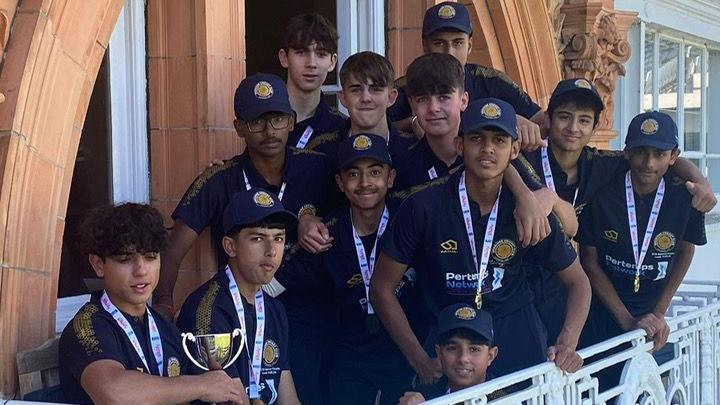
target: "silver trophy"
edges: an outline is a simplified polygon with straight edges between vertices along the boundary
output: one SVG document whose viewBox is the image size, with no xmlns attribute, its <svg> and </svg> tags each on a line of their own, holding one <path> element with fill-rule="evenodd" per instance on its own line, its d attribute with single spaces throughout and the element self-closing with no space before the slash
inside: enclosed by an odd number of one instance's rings
<svg viewBox="0 0 720 405">
<path fill-rule="evenodd" d="M 226 369 L 236 361 L 240 355 L 245 344 L 245 337 L 240 328 L 236 328 L 230 333 L 195 335 L 191 333 L 182 333 L 182 345 L 184 350 L 190 361 L 198 367 L 206 371 Z M 186 343 L 191 342 L 190 346 Z"/>
</svg>

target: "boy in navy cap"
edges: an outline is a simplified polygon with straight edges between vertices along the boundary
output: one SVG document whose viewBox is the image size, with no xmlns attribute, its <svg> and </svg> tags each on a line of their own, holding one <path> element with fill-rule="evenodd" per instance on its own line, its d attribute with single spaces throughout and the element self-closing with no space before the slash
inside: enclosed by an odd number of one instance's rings
<svg viewBox="0 0 720 405">
<path fill-rule="evenodd" d="M 467 63 L 468 56 L 472 48 L 472 39 L 473 29 L 467 8 L 461 3 L 445 1 L 430 7 L 426 12 L 423 20 L 422 35 L 423 49 L 425 53 L 443 53 L 452 55 L 463 65 L 465 73 L 465 88 L 468 92 L 470 101 L 488 97 L 492 97 L 504 100 L 513 106 L 518 116 L 519 135 L 523 148 L 535 148 L 542 143 L 539 126 L 532 121 L 542 123 L 544 118 L 540 107 L 532 101 L 528 95 L 504 73 L 493 68 Z M 390 110 L 390 118 L 400 130 L 423 134 L 427 129 L 422 126 L 422 122 L 414 118 L 409 99 L 405 96 L 404 87 L 410 80 L 409 76 L 406 81 L 402 78 L 398 80 L 399 94 L 398 100 Z"/>
<path fill-rule="evenodd" d="M 590 286 L 573 249 L 554 215 L 548 217 L 552 230 L 549 236 L 535 246 L 527 248 L 520 243 L 513 216 L 515 202 L 513 196 L 502 187 L 503 174 L 512 159 L 517 157 L 520 147 L 517 141 L 515 112 L 510 104 L 497 99 L 482 99 L 471 103 L 462 120 L 460 137 L 456 138 L 456 145 L 465 162 L 465 169 L 411 196 L 399 211 L 383 239 L 381 254 L 371 282 L 371 301 L 388 331 L 424 383 L 429 383 L 440 375 L 439 364 L 429 356 L 408 325 L 407 317 L 393 294 L 394 287 L 410 265 L 415 269 L 426 308 L 419 309 L 431 325 L 442 307 L 455 303 L 463 303 L 487 310 L 494 317 L 496 342 L 503 355 L 490 366 L 496 376 L 503 375 L 544 361 L 549 358 L 565 371 L 576 371 L 583 362 L 575 351 L 580 331 L 586 319 L 590 298 Z M 545 331 L 532 304 L 531 297 L 521 266 L 524 260 L 538 260 L 547 271 L 557 272 L 568 288 L 568 308 L 574 309 L 567 316 L 562 333 L 554 345 L 547 349 Z"/>
<path fill-rule="evenodd" d="M 617 174 L 624 174 L 628 169 L 628 165 L 621 151 L 599 150 L 587 145 L 590 140 L 604 106 L 601 98 L 593 84 L 584 78 L 572 78 L 559 82 L 551 97 L 548 108 L 550 126 L 548 146 L 532 152 L 525 151 L 514 163 L 521 174 L 533 176 L 547 187 L 546 191 L 571 205 L 570 210 L 574 209 L 579 213 L 597 191 Z M 564 304 L 565 299 L 562 284 L 557 277 L 549 273 L 536 270 L 528 272 L 529 280 L 534 293 L 536 306 L 548 330 L 548 342 L 554 342 L 561 329 L 565 313 Z M 679 176 L 690 179 L 688 189 L 694 191 L 693 206 L 705 210 L 713 209 L 715 198 L 709 183 L 689 160 L 679 159 L 673 169 Z M 567 222 L 563 222 L 566 233 L 571 237 L 575 235 L 576 228 L 567 226 Z"/>
<path fill-rule="evenodd" d="M 260 400 L 264 404 L 299 404 L 289 365 L 288 324 L 283 305 L 277 300 L 263 293 L 261 286 L 269 283 L 282 262 L 287 234 L 294 227 L 296 220 L 295 214 L 286 210 L 278 196 L 259 188 L 252 188 L 248 191 L 235 194 L 224 211 L 222 220 L 224 235 L 222 245 L 229 258 L 227 266 L 190 295 L 181 309 L 178 321 L 179 329 L 197 334 L 226 333 L 240 327 L 245 335 L 246 347 L 237 361 L 225 371 L 245 387 L 251 400 Z M 193 369 L 199 374 L 203 370 Z"/>
<path fill-rule="evenodd" d="M 247 402 L 243 388 L 235 383 L 222 371 L 212 371 L 199 376 L 183 376 L 187 360 L 181 350 L 180 333 L 175 326 L 164 319 L 147 305 L 158 279 L 160 267 L 160 252 L 166 244 L 166 233 L 161 215 L 151 206 L 128 203 L 116 207 L 108 206 L 95 209 L 84 219 L 80 233 L 82 246 L 95 272 L 104 279 L 104 290 L 99 294 L 93 294 L 91 301 L 83 306 L 63 331 L 59 345 L 60 380 L 65 396 L 63 402 L 80 403 L 182 403 L 198 399 L 210 402 Z"/>
<path fill-rule="evenodd" d="M 407 392 L 400 400 L 399 405 L 413 405 L 483 383 L 488 380 L 488 368 L 498 355 L 498 347 L 493 344 L 493 327 L 491 315 L 486 311 L 476 309 L 464 303 L 450 305 L 442 310 L 438 317 L 437 341 L 435 345 L 435 350 L 443 371 L 443 377 L 441 381 L 419 392 Z"/>
<path fill-rule="evenodd" d="M 280 63 L 287 71 L 287 85 L 290 103 L 296 114 L 296 124 L 288 137 L 288 144 L 303 150 L 320 134 L 334 131 L 343 126 L 346 120 L 344 116 L 325 102 L 321 88 L 329 73 L 335 69 L 337 61 L 338 34 L 336 30 L 324 16 L 316 13 L 307 13 L 292 17 L 286 24 L 284 46 L 277 52 Z"/>
<path fill-rule="evenodd" d="M 704 216 L 690 205 L 691 196 L 681 179 L 668 170 L 678 159 L 677 127 L 671 117 L 663 113 L 654 111 L 640 114 L 631 121 L 626 139 L 625 155 L 629 163 L 630 170 L 615 177 L 595 195 L 580 215 L 580 231 L 578 237 L 581 259 L 593 287 L 594 297 L 591 313 L 583 335 L 583 344 L 589 345 L 633 329 L 642 328 L 654 342 L 655 350 L 661 349 L 668 337 L 669 329 L 664 317 L 670 302 L 688 269 L 694 253 L 694 245 L 705 245 Z"/>
<path fill-rule="evenodd" d="M 391 166 L 391 158 L 386 140 L 382 136 L 371 134 L 357 134 L 343 140 L 337 149 L 338 161 L 336 181 L 350 204 L 332 211 L 324 220 L 334 241 L 330 249 L 320 254 L 312 254 L 304 250 L 290 256 L 275 278 L 290 290 L 312 288 L 320 295 L 329 293 L 333 297 L 334 339 L 331 350 L 334 366 L 329 378 L 330 396 L 328 404 L 373 404 L 380 390 L 380 404 L 395 404 L 409 385 L 413 372 L 400 352 L 381 325 L 367 296 L 369 283 L 375 264 L 378 240 L 382 235 L 394 211 L 387 199 L 388 190 L 393 184 L 395 173 Z M 408 290 L 413 280 L 413 272 L 408 272 L 396 287 L 395 294 L 403 306 L 408 307 Z"/>
</svg>

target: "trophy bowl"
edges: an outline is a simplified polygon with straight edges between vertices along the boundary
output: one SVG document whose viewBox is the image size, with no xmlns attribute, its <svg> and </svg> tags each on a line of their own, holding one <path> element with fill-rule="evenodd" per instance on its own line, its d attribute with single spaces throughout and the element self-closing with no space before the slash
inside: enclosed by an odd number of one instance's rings
<svg viewBox="0 0 720 405">
<path fill-rule="evenodd" d="M 240 355 L 245 344 L 245 337 L 240 328 L 236 328 L 232 332 L 228 333 L 196 335 L 189 333 L 182 333 L 182 343 L 183 349 L 190 360 L 194 365 L 205 371 L 225 369 L 234 363 Z"/>
</svg>

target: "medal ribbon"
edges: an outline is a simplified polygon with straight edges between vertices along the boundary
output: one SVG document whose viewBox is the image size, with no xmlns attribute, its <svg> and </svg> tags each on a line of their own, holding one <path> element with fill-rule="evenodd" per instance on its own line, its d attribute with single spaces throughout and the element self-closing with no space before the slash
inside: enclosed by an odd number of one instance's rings
<svg viewBox="0 0 720 405">
<path fill-rule="evenodd" d="M 125 317 L 121 312 L 110 300 L 106 292 L 102 292 L 101 303 L 103 307 L 114 319 L 124 332 L 140 358 L 149 374 L 152 374 L 136 334 Z M 159 374 L 161 377 L 163 373 L 164 357 L 160 335 L 156 323 L 152 314 L 148 309 L 146 309 L 148 316 L 148 324 L 150 335 L 151 347 L 156 363 Z"/>
<path fill-rule="evenodd" d="M 636 268 L 634 287 L 636 294 L 639 290 L 641 268 L 649 246 L 650 241 L 652 237 L 662 203 L 665 191 L 665 182 L 662 178 L 656 193 L 649 218 L 641 248 L 638 249 L 639 245 L 638 230 L 634 192 L 632 184 L 630 170 L 625 175 L 625 189 L 628 218 L 632 245 Z"/>
<path fill-rule="evenodd" d="M 262 354 L 263 350 L 265 322 L 265 318 L 264 301 L 262 289 L 259 289 L 255 296 L 256 328 L 252 358 L 249 366 L 250 376 L 250 382 L 249 386 L 250 394 L 250 399 L 259 398 Z M 240 292 L 229 266 L 226 266 L 225 271 L 229 281 L 229 288 L 238 317 L 247 343 L 247 330 L 244 315 L 244 309 Z"/>
<path fill-rule="evenodd" d="M 556 192 L 554 180 L 552 173 L 547 150 L 547 147 L 543 146 L 541 149 L 541 157 L 543 173 L 546 186 L 553 191 Z M 575 190 L 574 197 L 572 203 L 574 207 L 576 201 L 579 189 L 579 185 Z"/>
<path fill-rule="evenodd" d="M 365 249 L 363 243 L 354 226 L 352 227 L 354 242 L 359 265 L 364 283 L 367 302 L 367 310 L 368 314 L 374 314 L 374 310 L 370 304 L 369 293 L 369 286 L 371 277 L 373 273 L 375 264 L 377 243 L 384 232 L 389 220 L 389 213 L 387 207 L 385 207 L 377 232 L 374 244 L 369 259 L 367 258 Z"/>
<path fill-rule="evenodd" d="M 458 191 L 463 217 L 476 271 L 478 275 L 476 301 L 476 305 L 479 309 L 481 305 L 482 284 L 487 275 L 487 268 L 496 226 L 501 187 L 489 216 L 483 242 L 483 247 L 479 264 L 477 255 L 474 232 L 470 208 L 465 179 L 465 172 L 464 170 L 459 181 Z"/>
<path fill-rule="evenodd" d="M 252 187 L 246 174 L 245 170 L 243 169 L 242 171 L 246 188 L 246 190 L 250 190 Z M 278 195 L 278 198 L 281 202 L 283 197 L 285 189 L 287 183 L 283 182 L 281 185 Z"/>
<path fill-rule="evenodd" d="M 434 166 L 429 169 L 428 170 L 429 179 L 432 180 L 436 179 L 438 176 L 435 168 Z"/>
<path fill-rule="evenodd" d="M 313 133 L 313 129 L 311 126 L 307 126 L 297 143 L 295 148 L 304 149 Z"/>
</svg>

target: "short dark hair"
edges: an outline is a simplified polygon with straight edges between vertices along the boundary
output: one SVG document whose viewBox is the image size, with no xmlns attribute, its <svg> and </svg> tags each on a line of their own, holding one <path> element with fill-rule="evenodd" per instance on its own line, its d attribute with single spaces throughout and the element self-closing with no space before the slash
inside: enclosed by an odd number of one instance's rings
<svg viewBox="0 0 720 405">
<path fill-rule="evenodd" d="M 599 122 L 599 118 L 602 110 L 598 110 L 596 102 L 589 97 L 582 97 L 580 95 L 585 93 L 571 91 L 552 98 L 551 99 L 547 109 L 548 115 L 551 119 L 556 109 L 563 105 L 571 105 L 578 109 L 591 109 L 594 114 L 594 118 L 593 129 Z"/>
<path fill-rule="evenodd" d="M 389 60 L 385 57 L 376 53 L 368 51 L 364 51 L 352 55 L 344 62 L 340 71 L 340 76 L 341 86 L 344 86 L 352 76 L 358 81 L 366 83 L 370 81 L 375 85 L 385 87 L 390 87 L 394 86 L 395 74 L 393 67 Z"/>
<path fill-rule="evenodd" d="M 92 209 L 86 215 L 79 228 L 79 245 L 83 254 L 91 254 L 100 256 L 104 261 L 107 257 L 135 252 L 139 253 L 160 252 L 167 246 L 167 230 L 164 226 L 162 216 L 156 209 L 149 205 L 132 203 L 126 203 L 116 206 L 103 206 Z"/>
<path fill-rule="evenodd" d="M 454 338 L 466 339 L 470 341 L 473 345 L 483 345 L 492 346 L 491 342 L 486 338 L 474 331 L 466 328 L 457 328 L 446 332 L 439 335 L 437 341 L 439 346 L 445 346 L 449 344 L 451 339 Z"/>
<path fill-rule="evenodd" d="M 444 94 L 450 93 L 456 90 L 460 92 L 465 91 L 464 87 L 465 73 L 462 65 L 453 55 L 438 53 L 429 53 L 416 58 L 408 67 L 406 77 L 407 84 L 405 89 L 407 96 L 412 97 L 425 95 Z"/>
<path fill-rule="evenodd" d="M 338 35 L 337 31 L 327 18 L 320 14 L 316 13 L 304 13 L 293 17 L 287 22 L 284 43 L 284 48 L 286 51 L 290 48 L 297 49 L 303 49 L 309 47 L 313 42 L 316 43 L 318 48 L 328 51 L 332 53 L 337 53 L 338 45 Z"/>
</svg>

